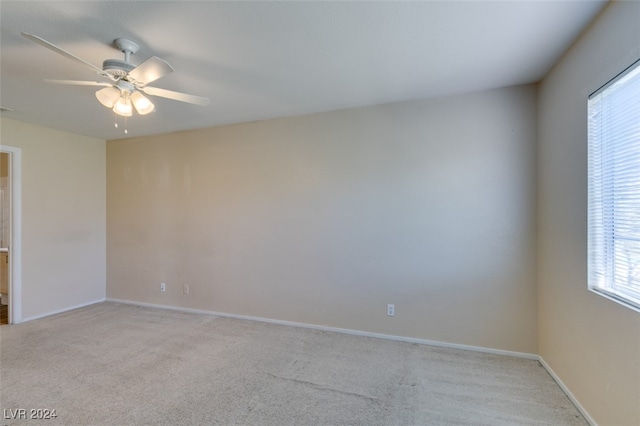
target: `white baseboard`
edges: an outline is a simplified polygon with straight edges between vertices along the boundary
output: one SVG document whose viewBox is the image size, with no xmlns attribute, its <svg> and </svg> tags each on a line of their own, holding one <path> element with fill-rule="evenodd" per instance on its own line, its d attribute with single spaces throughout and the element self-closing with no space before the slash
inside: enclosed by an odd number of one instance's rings
<svg viewBox="0 0 640 426">
<path fill-rule="evenodd" d="M 185 312 L 202 314 L 239 319 L 304 328 L 367 337 L 427 345 L 455 349 L 459 349 L 492 354 L 511 356 L 535 360 L 539 360 L 539 356 L 535 354 L 526 353 L 489 348 L 459 344 L 444 342 L 401 336 L 383 334 L 363 331 L 332 327 L 303 323 L 281 320 L 249 316 L 212 311 L 146 303 L 129 300 L 107 298 L 106 301 L 140 306 L 180 311 Z"/>
<path fill-rule="evenodd" d="M 552 369 L 541 356 L 537 356 L 539 361 L 571 401 L 591 426 L 598 426 L 594 419 L 593 419 L 567 387 Z"/>
<path fill-rule="evenodd" d="M 95 304 L 104 302 L 107 299 L 104 298 L 100 299 L 81 304 L 49 312 L 25 318 L 24 318 L 17 324 L 38 319 L 65 312 L 77 309 Z"/>
</svg>

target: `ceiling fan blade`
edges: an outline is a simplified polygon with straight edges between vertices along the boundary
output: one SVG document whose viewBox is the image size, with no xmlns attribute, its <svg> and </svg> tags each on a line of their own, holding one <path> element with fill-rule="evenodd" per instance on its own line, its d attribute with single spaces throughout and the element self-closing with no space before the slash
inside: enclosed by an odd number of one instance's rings
<svg viewBox="0 0 640 426">
<path fill-rule="evenodd" d="M 23 32 L 22 35 L 27 38 L 42 46 L 47 48 L 65 57 L 74 61 L 82 64 L 90 68 L 97 73 L 106 77 L 108 77 L 108 74 L 100 68 L 70 53 L 35 35 Z"/>
<path fill-rule="evenodd" d="M 202 106 L 206 106 L 210 104 L 210 100 L 207 98 L 168 90 L 154 87 L 150 87 L 146 86 L 148 87 L 139 88 L 145 93 L 153 96 L 157 96 L 193 104 Z"/>
<path fill-rule="evenodd" d="M 105 82 L 88 81 L 74 80 L 63 80 L 47 79 L 42 80 L 48 83 L 67 85 L 90 86 L 97 86 L 108 87 L 112 86 L 112 84 Z"/>
<path fill-rule="evenodd" d="M 154 81 L 173 71 L 173 69 L 168 62 L 160 58 L 153 56 L 144 61 L 131 71 L 128 74 L 129 79 L 135 81 L 136 84 L 144 85 Z"/>
</svg>

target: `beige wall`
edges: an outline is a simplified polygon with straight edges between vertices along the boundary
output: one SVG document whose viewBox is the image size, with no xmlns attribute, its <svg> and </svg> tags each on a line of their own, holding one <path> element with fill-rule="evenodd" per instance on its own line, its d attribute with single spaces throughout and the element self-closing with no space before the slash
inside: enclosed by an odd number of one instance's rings
<svg viewBox="0 0 640 426">
<path fill-rule="evenodd" d="M 148 137 L 107 142 L 107 297 L 208 310 L 532 353 L 537 352 L 537 301 L 535 260 L 535 179 L 536 97 L 534 86 L 523 86 L 447 98 L 347 110 Z M 396 304 L 396 317 L 386 317 L 386 303 Z M 182 295 L 182 284 L 190 284 L 191 294 Z M 159 291 L 160 281 L 167 284 L 166 294 Z"/>
<path fill-rule="evenodd" d="M 54 130 L 13 120 L 1 118 L 1 144 L 22 148 L 22 317 L 25 319 L 104 299 L 105 295 L 106 225 L 105 141 Z"/>
<path fill-rule="evenodd" d="M 588 95 L 640 57 L 640 2 L 615 3 L 607 7 L 596 22 L 544 80 L 540 87 L 539 123 L 539 337 L 540 353 L 596 421 L 603 425 L 640 425 L 640 314 L 606 299 L 587 290 L 587 136 L 586 105 Z"/>
</svg>

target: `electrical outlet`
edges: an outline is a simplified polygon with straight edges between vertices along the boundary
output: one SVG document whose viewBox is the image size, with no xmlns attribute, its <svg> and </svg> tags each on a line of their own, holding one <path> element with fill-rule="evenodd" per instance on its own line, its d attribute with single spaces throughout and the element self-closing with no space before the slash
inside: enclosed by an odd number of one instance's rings
<svg viewBox="0 0 640 426">
<path fill-rule="evenodd" d="M 183 294 L 189 294 L 189 285 L 185 284 L 183 286 Z"/>
<path fill-rule="evenodd" d="M 166 291 L 166 287 L 165 283 L 161 283 L 160 286 L 160 290 L 161 292 L 165 292 Z"/>
<path fill-rule="evenodd" d="M 387 315 L 390 316 L 394 316 L 395 314 L 395 306 L 392 304 L 388 304 L 387 307 Z"/>
</svg>

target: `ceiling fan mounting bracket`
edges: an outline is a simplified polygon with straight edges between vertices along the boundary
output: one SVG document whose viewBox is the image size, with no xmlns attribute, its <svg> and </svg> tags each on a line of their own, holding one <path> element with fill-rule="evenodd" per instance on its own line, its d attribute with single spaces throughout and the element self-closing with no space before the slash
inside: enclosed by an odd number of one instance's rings
<svg viewBox="0 0 640 426">
<path fill-rule="evenodd" d="M 139 49 L 139 45 L 136 43 L 127 39 L 121 38 L 117 38 L 119 39 L 114 40 L 114 44 L 118 47 L 118 49 L 127 55 L 127 51 L 130 54 L 135 54 Z M 128 61 L 128 58 L 124 59 Z"/>
</svg>

